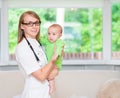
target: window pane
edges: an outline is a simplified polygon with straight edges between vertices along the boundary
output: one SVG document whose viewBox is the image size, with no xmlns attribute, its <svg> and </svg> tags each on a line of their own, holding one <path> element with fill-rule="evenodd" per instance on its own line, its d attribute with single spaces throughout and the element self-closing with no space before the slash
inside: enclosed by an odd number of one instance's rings
<svg viewBox="0 0 120 98">
<path fill-rule="evenodd" d="M 119 2 L 115 3 L 112 5 L 112 59 L 120 59 L 120 2 L 118 3 Z"/>
<path fill-rule="evenodd" d="M 27 10 L 33 10 L 39 14 L 42 22 L 41 27 L 41 34 L 46 33 L 47 31 L 48 26 L 53 23 L 62 23 L 63 29 L 63 38 L 65 42 L 65 50 L 64 59 L 102 59 L 102 18 L 102 9 L 100 8 L 94 8 L 90 9 L 84 8 L 83 9 L 79 8 L 59 8 L 59 10 L 56 8 L 37 8 L 31 9 L 27 8 L 25 9 L 21 8 L 17 9 L 11 8 L 9 10 L 9 48 L 10 60 L 14 60 L 15 59 L 14 57 L 15 47 L 17 44 L 17 34 L 18 24 L 19 18 L 21 14 L 22 13 Z"/>
<path fill-rule="evenodd" d="M 42 22 L 41 27 L 41 32 L 46 32 L 46 28 L 44 24 L 45 23 L 55 22 L 56 20 L 56 10 L 55 12 L 56 9 L 51 8 L 53 9 L 45 8 L 47 9 L 43 8 L 32 8 L 34 9 L 26 8 L 20 8 L 22 9 L 18 8 L 19 9 L 14 8 L 10 8 L 9 11 L 9 52 L 10 60 L 15 60 L 15 54 L 14 56 L 15 48 L 16 44 L 17 46 L 17 36 L 18 24 L 20 15 L 25 11 L 30 10 L 32 10 L 36 12 L 40 17 Z"/>
<path fill-rule="evenodd" d="M 65 51 L 69 54 L 70 53 L 71 55 L 69 56 L 73 58 L 71 59 L 101 59 L 102 57 L 102 10 L 99 8 L 88 9 L 86 8 L 66 8 L 65 11 L 65 20 L 64 33 L 65 37 L 66 45 Z"/>
</svg>

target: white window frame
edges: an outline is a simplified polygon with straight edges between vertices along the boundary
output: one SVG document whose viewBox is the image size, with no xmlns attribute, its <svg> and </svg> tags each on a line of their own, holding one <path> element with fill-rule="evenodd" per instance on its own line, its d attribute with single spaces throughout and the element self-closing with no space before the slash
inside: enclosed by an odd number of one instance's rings
<svg viewBox="0 0 120 98">
<path fill-rule="evenodd" d="M 32 7 L 49 8 L 62 8 L 66 7 L 71 8 L 69 7 L 84 8 L 97 8 L 101 7 L 103 10 L 103 59 L 101 60 L 63 60 L 63 65 L 74 65 L 93 64 L 111 64 L 118 65 L 120 64 L 120 60 L 112 60 L 111 57 L 111 23 L 111 6 L 113 1 L 120 1 L 120 0 L 83 0 L 66 0 L 52 1 L 48 2 L 48 0 L 30 0 L 32 1 L 26 0 L 1 0 L 1 30 L 0 35 L 1 39 L 0 43 L 1 47 L 0 52 L 1 53 L 0 56 L 1 62 L 0 60 L 0 65 L 12 65 L 17 63 L 9 61 L 8 44 L 8 8 L 21 8 Z M 107 35 L 107 39 L 106 37 Z"/>
<path fill-rule="evenodd" d="M 1 60 L 0 65 L 8 65 L 9 60 L 8 45 L 8 12 L 6 11 L 8 11 L 7 7 L 8 9 L 7 5 L 8 5 L 6 0 L 1 0 L 1 31 L 0 34 L 1 34 L 0 38 L 1 36 L 0 40 L 1 39 L 0 43 L 1 47 L 0 56 L 1 59 L 0 62 Z"/>
</svg>

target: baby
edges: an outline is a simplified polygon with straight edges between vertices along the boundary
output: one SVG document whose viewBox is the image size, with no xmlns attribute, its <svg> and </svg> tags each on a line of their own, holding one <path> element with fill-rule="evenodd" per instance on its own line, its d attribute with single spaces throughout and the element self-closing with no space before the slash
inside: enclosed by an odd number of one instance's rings
<svg viewBox="0 0 120 98">
<path fill-rule="evenodd" d="M 47 36 L 44 36 L 40 38 L 40 42 L 45 48 L 46 55 L 48 62 L 51 60 L 52 56 L 54 53 L 54 47 L 56 51 L 57 60 L 56 61 L 56 65 L 50 74 L 48 78 L 48 80 L 51 80 L 49 81 L 50 91 L 49 91 L 51 95 L 55 89 L 55 85 L 53 77 L 54 77 L 55 74 L 56 76 L 56 71 L 58 76 L 58 70 L 61 70 L 62 68 L 62 58 L 64 50 L 64 41 L 61 39 L 60 39 L 62 35 L 62 27 L 58 24 L 54 24 L 52 25 L 48 28 L 48 32 Z"/>
<path fill-rule="evenodd" d="M 54 47 L 56 47 L 56 52 L 58 59 L 57 57 L 56 64 L 59 70 L 63 69 L 62 68 L 62 60 L 64 45 L 64 41 L 61 39 L 60 39 L 62 35 L 62 27 L 58 24 L 52 24 L 48 29 L 48 33 L 47 37 L 43 36 L 42 38 L 41 36 L 40 42 L 45 48 L 45 50 L 48 62 L 50 61 L 54 52 Z"/>
</svg>

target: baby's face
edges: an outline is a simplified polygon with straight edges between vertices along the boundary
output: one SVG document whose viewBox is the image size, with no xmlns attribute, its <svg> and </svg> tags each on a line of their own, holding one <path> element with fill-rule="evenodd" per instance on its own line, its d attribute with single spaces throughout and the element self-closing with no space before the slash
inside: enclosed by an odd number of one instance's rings
<svg viewBox="0 0 120 98">
<path fill-rule="evenodd" d="M 58 28 L 51 27 L 53 28 L 49 28 L 48 31 L 48 40 L 53 43 L 53 42 L 57 42 L 55 41 L 60 38 L 62 34 L 60 29 Z"/>
</svg>

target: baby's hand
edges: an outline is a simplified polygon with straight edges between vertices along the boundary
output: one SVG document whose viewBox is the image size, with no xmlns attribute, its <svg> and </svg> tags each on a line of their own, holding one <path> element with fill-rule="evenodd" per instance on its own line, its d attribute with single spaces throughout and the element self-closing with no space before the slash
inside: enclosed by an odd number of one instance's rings
<svg viewBox="0 0 120 98">
<path fill-rule="evenodd" d="M 52 58 L 52 61 L 55 62 L 56 62 L 57 58 L 58 58 L 58 54 L 56 53 L 55 52 Z"/>
</svg>

